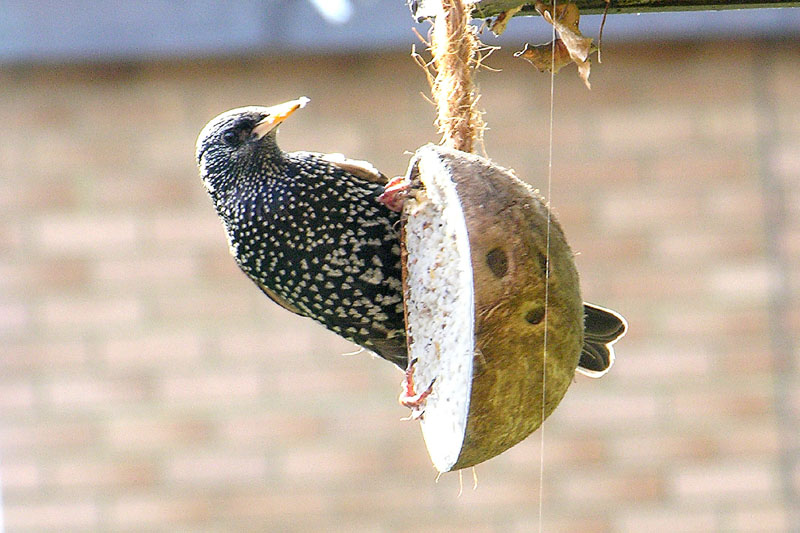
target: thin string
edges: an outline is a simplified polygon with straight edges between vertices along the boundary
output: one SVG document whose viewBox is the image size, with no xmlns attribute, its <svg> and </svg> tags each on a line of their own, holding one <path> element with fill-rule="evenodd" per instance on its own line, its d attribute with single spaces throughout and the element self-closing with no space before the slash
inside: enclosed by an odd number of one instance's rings
<svg viewBox="0 0 800 533">
<path fill-rule="evenodd" d="M 549 136 L 548 159 L 547 202 L 547 211 L 545 281 L 544 314 L 543 322 L 544 326 L 543 343 L 542 378 L 541 411 L 540 438 L 540 465 L 539 488 L 539 533 L 543 532 L 543 507 L 545 432 L 546 378 L 546 369 L 548 350 L 549 287 L 550 269 L 551 203 L 553 156 L 554 104 L 555 54 L 556 48 L 555 44 L 556 36 L 555 24 L 552 28 L 552 36 L 550 94 Z M 553 20 L 556 19 L 556 0 L 553 0 L 552 9 Z"/>
</svg>

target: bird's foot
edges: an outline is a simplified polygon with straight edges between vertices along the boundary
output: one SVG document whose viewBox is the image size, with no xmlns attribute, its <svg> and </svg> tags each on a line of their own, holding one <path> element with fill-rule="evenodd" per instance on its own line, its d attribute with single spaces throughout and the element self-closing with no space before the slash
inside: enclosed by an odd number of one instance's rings
<svg viewBox="0 0 800 533">
<path fill-rule="evenodd" d="M 402 211 L 403 205 L 408 193 L 410 183 L 406 180 L 405 176 L 396 176 L 389 181 L 385 187 L 384 192 L 378 197 L 378 201 L 384 204 L 391 210 L 397 212 Z"/>
<path fill-rule="evenodd" d="M 399 397 L 400 404 L 412 410 L 411 415 L 403 420 L 410 420 L 421 419 L 424 412 L 424 405 L 428 396 L 432 393 L 434 384 L 437 379 L 434 378 L 426 390 L 420 393 L 416 393 L 414 383 L 414 367 L 417 361 L 415 358 L 409 364 L 405 373 L 405 377 L 402 385 L 403 389 Z"/>
</svg>

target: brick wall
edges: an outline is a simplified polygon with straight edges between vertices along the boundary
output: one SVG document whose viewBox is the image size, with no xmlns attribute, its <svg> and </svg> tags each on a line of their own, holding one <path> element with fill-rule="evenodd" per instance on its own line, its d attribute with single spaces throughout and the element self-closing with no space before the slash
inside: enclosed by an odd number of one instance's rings
<svg viewBox="0 0 800 533">
<path fill-rule="evenodd" d="M 351 353 L 354 346 L 268 302 L 236 269 L 193 162 L 195 136 L 207 120 L 224 109 L 251 103 L 272 104 L 307 94 L 313 103 L 282 127 L 281 143 L 286 148 L 337 151 L 372 161 L 390 175 L 404 172 L 408 151 L 435 138 L 423 75 L 405 54 L 83 66 L 8 66 L 0 70 L 0 249 L 0 460 L 8 531 L 234 531 L 530 531 L 538 529 L 540 433 L 477 469 L 478 489 L 467 472 L 461 495 L 457 473 L 435 480 L 418 428 L 396 402 L 402 375 L 387 363 Z M 568 68 L 556 80 L 553 205 L 578 256 L 585 299 L 623 311 L 631 324 L 613 372 L 601 381 L 578 378 L 545 428 L 544 531 L 785 531 L 798 529 L 800 405 L 797 332 L 800 328 L 800 80 L 797 42 L 720 42 L 700 45 L 607 46 L 587 92 Z M 488 154 L 540 188 L 546 187 L 549 79 L 504 51 L 489 62 L 503 71 L 480 74 Z"/>
</svg>

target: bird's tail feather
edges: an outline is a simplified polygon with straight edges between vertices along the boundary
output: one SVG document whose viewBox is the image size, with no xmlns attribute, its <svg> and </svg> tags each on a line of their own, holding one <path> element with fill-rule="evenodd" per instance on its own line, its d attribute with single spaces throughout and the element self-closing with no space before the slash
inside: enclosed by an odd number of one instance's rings
<svg viewBox="0 0 800 533">
<path fill-rule="evenodd" d="M 623 317 L 615 311 L 584 302 L 584 343 L 577 370 L 583 374 L 596 379 L 606 374 L 613 365 L 615 357 L 613 344 L 624 335 L 627 329 L 627 323 Z"/>
</svg>

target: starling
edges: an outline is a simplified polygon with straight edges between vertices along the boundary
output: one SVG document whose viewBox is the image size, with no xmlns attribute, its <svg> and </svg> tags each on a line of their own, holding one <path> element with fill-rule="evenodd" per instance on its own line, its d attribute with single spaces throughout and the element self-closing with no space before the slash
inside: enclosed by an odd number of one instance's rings
<svg viewBox="0 0 800 533">
<path fill-rule="evenodd" d="M 231 252 L 240 268 L 267 296 L 291 312 L 313 319 L 332 331 L 404 369 L 408 368 L 402 290 L 399 226 L 400 216 L 383 195 L 388 179 L 367 162 L 346 159 L 340 154 L 329 155 L 303 151 L 287 153 L 279 148 L 276 141 L 277 126 L 309 101 L 305 97 L 272 107 L 245 106 L 224 113 L 211 120 L 199 134 L 196 156 L 201 176 L 225 228 Z M 625 332 L 625 321 L 616 313 L 585 303 L 585 342 L 578 369 L 589 375 L 600 376 L 613 364 L 613 342 Z"/>
</svg>

